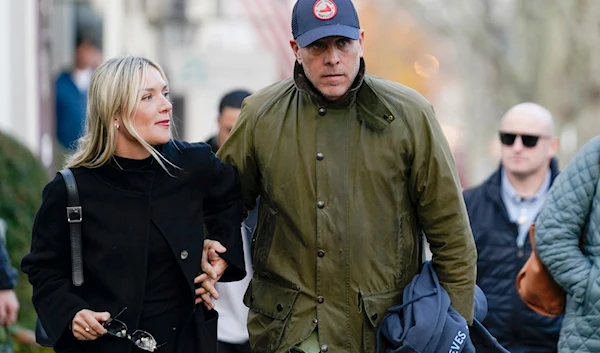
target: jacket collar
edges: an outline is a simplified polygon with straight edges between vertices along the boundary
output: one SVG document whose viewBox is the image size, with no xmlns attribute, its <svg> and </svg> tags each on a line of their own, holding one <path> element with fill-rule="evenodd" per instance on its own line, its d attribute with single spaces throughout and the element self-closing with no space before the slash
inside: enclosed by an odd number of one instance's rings
<svg viewBox="0 0 600 353">
<path fill-rule="evenodd" d="M 389 124 L 395 120 L 394 116 L 375 92 L 368 81 L 365 80 L 366 72 L 365 60 L 361 58 L 359 72 L 351 87 L 348 95 L 340 101 L 332 102 L 327 100 L 314 86 L 306 77 L 302 66 L 296 62 L 294 69 L 294 81 L 296 86 L 299 91 L 308 95 L 321 106 L 329 108 L 338 108 L 349 107 L 355 100 L 357 104 L 357 118 L 368 127 L 379 132 L 383 131 Z"/>
<path fill-rule="evenodd" d="M 506 209 L 502 200 L 502 188 L 501 186 L 502 182 L 503 166 L 500 164 L 498 168 L 485 182 L 485 189 L 488 195 L 498 206 L 502 208 L 507 216 L 508 214 Z M 550 186 L 559 173 L 558 162 L 556 158 L 552 158 L 549 164 L 550 174 L 551 172 L 550 181 Z"/>
<path fill-rule="evenodd" d="M 123 168 L 114 158 L 112 158 L 101 166 L 91 171 L 106 183 L 116 188 L 127 192 L 149 194 L 151 190 L 169 176 L 155 160 L 153 162 L 141 168 L 131 168 L 131 163 L 128 167 Z M 171 141 L 164 145 L 156 146 L 157 151 L 168 159 L 173 162 L 173 153 L 174 143 Z M 173 175 L 178 175 L 179 171 L 166 164 L 167 167 Z"/>
</svg>

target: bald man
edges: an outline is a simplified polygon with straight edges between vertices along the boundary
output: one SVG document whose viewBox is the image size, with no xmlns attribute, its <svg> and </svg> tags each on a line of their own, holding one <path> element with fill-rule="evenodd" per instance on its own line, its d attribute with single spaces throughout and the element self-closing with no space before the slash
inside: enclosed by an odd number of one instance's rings
<svg viewBox="0 0 600 353">
<path fill-rule="evenodd" d="M 516 291 L 515 280 L 519 271 L 531 253 L 531 248 L 528 237 L 528 230 L 539 212 L 551 184 L 559 172 L 555 158 L 559 146 L 552 115 L 545 107 L 532 103 L 522 103 L 508 110 L 502 119 L 498 137 L 501 143 L 501 165 L 483 184 L 463 192 L 478 252 L 477 283 L 486 294 L 488 301 L 488 313 L 483 323 L 505 348 L 514 353 L 546 353 L 557 352 L 557 345 L 562 317 L 548 318 L 531 311 L 521 300 Z M 477 347 L 479 351 L 485 352 L 485 347 Z"/>
</svg>

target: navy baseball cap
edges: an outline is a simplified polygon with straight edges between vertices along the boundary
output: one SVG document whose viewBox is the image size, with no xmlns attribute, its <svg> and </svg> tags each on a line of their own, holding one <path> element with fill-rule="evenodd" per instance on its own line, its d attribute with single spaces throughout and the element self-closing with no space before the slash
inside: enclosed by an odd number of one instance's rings
<svg viewBox="0 0 600 353">
<path fill-rule="evenodd" d="M 294 6 L 292 14 L 292 33 L 294 38 L 301 47 L 305 47 L 315 41 L 330 36 L 340 36 L 349 38 L 355 40 L 359 40 L 359 31 L 360 27 L 357 13 L 351 0 L 298 0 Z"/>
</svg>

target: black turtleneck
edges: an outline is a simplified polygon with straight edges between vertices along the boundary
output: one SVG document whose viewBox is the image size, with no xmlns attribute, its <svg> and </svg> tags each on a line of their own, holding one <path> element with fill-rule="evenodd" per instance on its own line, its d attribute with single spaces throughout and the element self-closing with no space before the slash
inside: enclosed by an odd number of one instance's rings
<svg viewBox="0 0 600 353">
<path fill-rule="evenodd" d="M 141 317 L 138 328 L 149 332 L 154 335 L 158 343 L 172 340 L 172 328 L 177 326 L 181 318 L 182 310 L 186 307 L 183 303 L 189 302 L 188 287 L 171 248 L 166 239 L 152 219 L 151 220 L 148 233 L 148 255 L 145 292 Z M 152 156 L 142 160 L 135 160 L 115 156 L 113 163 L 116 168 L 136 172 L 145 172 L 150 171 L 159 174 L 165 173 Z M 154 178 L 155 183 L 162 178 Z"/>
</svg>

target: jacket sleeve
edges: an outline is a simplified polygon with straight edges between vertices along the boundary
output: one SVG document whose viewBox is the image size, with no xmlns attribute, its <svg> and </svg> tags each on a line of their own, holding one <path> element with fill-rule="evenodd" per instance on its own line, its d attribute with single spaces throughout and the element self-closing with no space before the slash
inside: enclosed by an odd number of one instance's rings
<svg viewBox="0 0 600 353">
<path fill-rule="evenodd" d="M 11 264 L 9 256 L 4 242 L 2 241 L 0 244 L 0 290 L 9 290 L 14 288 L 16 284 L 17 280 L 17 271 Z"/>
<path fill-rule="evenodd" d="M 54 343 L 74 339 L 68 327 L 77 312 L 90 307 L 77 293 L 77 289 L 72 283 L 69 225 L 66 219 L 67 193 L 62 176 L 58 175 L 43 190 L 42 203 L 35 217 L 32 233 L 31 251 L 23 259 L 21 265 L 23 272 L 27 274 L 33 287 L 33 293 L 32 300 L 38 316 L 50 339 Z M 82 214 L 85 220 L 85 209 Z"/>
<path fill-rule="evenodd" d="M 211 151 L 208 158 L 209 162 L 210 183 L 204 199 L 204 219 L 209 238 L 220 242 L 228 250 L 221 256 L 230 264 L 219 281 L 225 282 L 241 280 L 246 276 L 242 240 L 241 236 L 242 208 L 240 193 L 239 177 L 235 167 L 221 162 Z"/>
<path fill-rule="evenodd" d="M 477 254 L 454 161 L 449 147 L 431 105 L 419 111 L 407 112 L 417 117 L 413 131 L 413 158 L 411 172 L 409 179 L 409 191 L 413 203 L 416 207 L 420 226 L 426 236 L 433 256 L 432 260 L 441 284 L 449 294 L 453 307 L 472 324 Z"/>
<path fill-rule="evenodd" d="M 254 130 L 257 112 L 247 103 L 253 97 L 249 97 L 244 102 L 242 106 L 241 112 L 231 133 L 227 140 L 219 150 L 217 155 L 226 163 L 235 165 L 240 175 L 240 179 L 242 190 L 242 199 L 245 210 L 250 210 L 254 208 L 256 204 L 256 199 L 260 193 L 260 174 L 255 155 L 254 144 Z"/>
<path fill-rule="evenodd" d="M 572 297 L 575 302 L 582 304 L 587 284 L 594 265 L 582 252 L 579 246 L 579 240 L 588 221 L 600 174 L 600 138 L 596 137 L 580 150 L 562 173 L 558 175 L 551 188 L 536 222 L 536 234 L 535 238 L 536 250 L 540 259 L 546 266 L 555 279 Z"/>
</svg>

